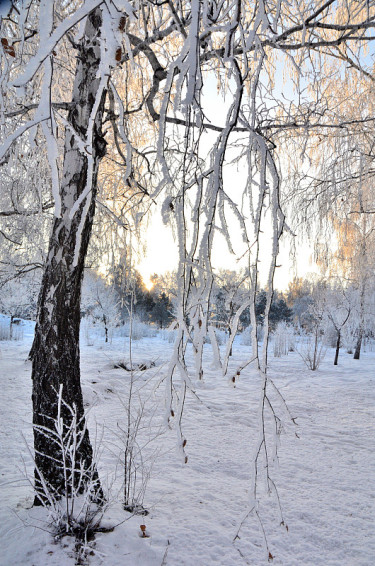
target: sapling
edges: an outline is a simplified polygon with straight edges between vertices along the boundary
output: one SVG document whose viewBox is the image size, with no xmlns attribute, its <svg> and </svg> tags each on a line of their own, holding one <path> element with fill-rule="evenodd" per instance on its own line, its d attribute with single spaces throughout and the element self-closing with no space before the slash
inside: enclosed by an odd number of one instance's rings
<svg viewBox="0 0 375 566">
<path fill-rule="evenodd" d="M 297 352 L 303 360 L 307 367 L 312 371 L 318 370 L 320 364 L 324 357 L 326 352 L 322 338 L 321 329 L 318 325 L 314 329 L 312 335 L 308 335 L 305 340 L 301 346 L 297 348 Z"/>
<path fill-rule="evenodd" d="M 150 434 L 152 414 L 150 419 L 146 418 L 146 401 L 142 400 L 139 387 L 137 388 L 138 375 L 137 370 L 141 372 L 155 366 L 154 362 L 149 363 L 135 364 L 133 360 L 133 352 L 132 347 L 134 318 L 133 313 L 133 294 L 128 307 L 129 321 L 129 337 L 128 348 L 129 362 L 125 367 L 130 378 L 127 399 L 120 399 L 125 413 L 125 423 L 117 425 L 120 432 L 117 435 L 121 445 L 123 468 L 123 506 L 126 511 L 139 514 L 148 514 L 142 505 L 148 481 L 150 477 L 155 452 L 152 452 L 150 460 L 146 461 L 144 450 L 147 444 L 154 439 L 156 435 Z M 148 430 L 148 439 L 142 444 L 140 440 L 140 434 L 144 429 Z M 145 384 L 142 379 L 142 386 Z"/>
</svg>

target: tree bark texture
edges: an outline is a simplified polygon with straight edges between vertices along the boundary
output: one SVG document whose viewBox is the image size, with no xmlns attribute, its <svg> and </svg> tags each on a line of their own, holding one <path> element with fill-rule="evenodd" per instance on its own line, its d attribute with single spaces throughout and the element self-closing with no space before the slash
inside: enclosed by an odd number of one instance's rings
<svg viewBox="0 0 375 566">
<path fill-rule="evenodd" d="M 99 161 L 105 154 L 105 143 L 101 129 L 106 92 L 102 95 L 95 120 L 92 149 L 93 162 L 92 189 L 88 196 L 89 208 L 79 235 L 79 229 L 86 198 L 72 219 L 69 215 L 72 206 L 85 189 L 87 181 L 88 163 L 87 155 L 78 148 L 75 132 L 85 141 L 86 135 L 100 80 L 97 76 L 100 62 L 100 31 L 102 23 L 102 11 L 97 8 L 87 17 L 84 35 L 79 43 L 71 108 L 67 118 L 74 131 L 65 128 L 64 160 L 60 191 L 62 208 L 61 217 L 55 218 L 50 238 L 48 254 L 38 301 L 38 312 L 34 342 L 31 350 L 33 390 L 32 394 L 34 433 L 36 491 L 41 492 L 40 473 L 57 498 L 66 492 L 63 474 L 61 454 L 55 442 L 51 441 L 50 435 L 42 433 L 40 426 L 54 431 L 58 405 L 58 394 L 61 384 L 63 401 L 76 410 L 79 430 L 83 431 L 83 440 L 77 449 L 76 464 L 84 463 L 84 469 L 91 469 L 93 454 L 88 432 L 85 428 L 83 400 L 80 379 L 80 351 L 79 344 L 81 287 L 85 260 L 93 222 Z M 71 412 L 63 405 L 61 413 L 65 426 L 69 426 L 72 420 Z M 97 485 L 97 494 L 102 495 L 96 470 L 93 477 Z M 78 260 L 73 260 L 78 253 Z"/>
<path fill-rule="evenodd" d="M 340 348 L 341 336 L 341 331 L 338 331 L 337 334 L 336 348 L 335 352 L 334 365 L 338 365 L 338 360 Z"/>
</svg>

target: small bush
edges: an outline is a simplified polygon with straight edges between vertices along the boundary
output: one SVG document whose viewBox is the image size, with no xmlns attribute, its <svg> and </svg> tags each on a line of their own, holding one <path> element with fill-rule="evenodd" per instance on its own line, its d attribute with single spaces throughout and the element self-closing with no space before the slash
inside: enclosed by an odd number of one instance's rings
<svg viewBox="0 0 375 566">
<path fill-rule="evenodd" d="M 246 327 L 241 334 L 241 344 L 247 346 L 251 346 L 251 334 L 252 330 L 251 326 Z"/>
<path fill-rule="evenodd" d="M 320 327 L 317 327 L 312 334 L 307 335 L 301 338 L 301 341 L 298 348 L 297 347 L 297 352 L 301 357 L 308 368 L 312 371 L 314 371 L 318 369 L 321 362 L 324 358 L 326 351 L 324 347 L 323 338 L 320 331 Z"/>
<path fill-rule="evenodd" d="M 175 340 L 177 335 L 177 331 L 176 330 L 168 329 L 163 329 L 159 331 L 159 335 L 161 336 L 162 340 L 166 341 L 169 343 L 173 343 Z"/>
<path fill-rule="evenodd" d="M 226 343 L 228 336 L 227 332 L 223 330 L 216 328 L 214 330 L 216 338 L 217 345 L 220 346 L 224 345 Z M 211 344 L 211 340 L 209 335 L 208 334 L 205 338 L 205 343 Z"/>
<path fill-rule="evenodd" d="M 251 337 L 252 329 L 251 325 L 246 328 L 243 331 L 241 335 L 241 343 L 242 345 L 251 346 Z M 258 342 L 262 341 L 264 337 L 264 331 L 263 327 L 260 323 L 257 327 Z"/>
<path fill-rule="evenodd" d="M 128 321 L 121 326 L 116 329 L 116 335 L 126 337 L 131 337 L 133 341 L 139 340 L 143 338 L 149 338 L 158 336 L 158 331 L 155 327 L 148 324 L 142 322 L 134 318 L 132 324 Z"/>
<path fill-rule="evenodd" d="M 81 324 L 81 334 L 84 339 L 86 346 L 93 346 L 94 342 L 93 337 L 93 321 L 91 316 L 86 316 L 82 319 Z"/>
<path fill-rule="evenodd" d="M 288 352 L 294 351 L 295 347 L 295 343 L 294 330 L 293 326 L 289 325 L 284 321 L 278 323 L 273 334 L 273 349 L 274 357 L 280 357 L 284 355 L 288 355 Z"/>
</svg>

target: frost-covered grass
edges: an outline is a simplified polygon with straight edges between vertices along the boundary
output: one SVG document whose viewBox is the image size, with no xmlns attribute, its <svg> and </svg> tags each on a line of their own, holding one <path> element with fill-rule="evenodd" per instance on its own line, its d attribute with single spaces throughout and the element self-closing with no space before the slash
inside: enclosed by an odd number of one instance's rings
<svg viewBox="0 0 375 566">
<path fill-rule="evenodd" d="M 142 322 L 135 318 L 131 323 L 128 321 L 123 324 L 113 325 L 109 325 L 108 332 L 108 341 L 111 342 L 115 338 L 129 338 L 131 334 L 133 342 L 148 337 L 156 337 L 159 331 L 156 327 Z M 90 317 L 84 317 L 81 322 L 81 341 L 87 346 L 93 346 L 105 341 L 105 329 L 103 323 L 89 316 Z M 164 332 L 169 332 L 171 331 L 165 330 Z"/>
<path fill-rule="evenodd" d="M 261 527 L 255 515 L 247 517 L 252 455 L 256 439 L 256 418 L 261 382 L 255 370 L 246 367 L 233 389 L 214 367 L 211 344 L 204 345 L 204 381 L 195 384 L 195 394 L 187 397 L 183 425 L 188 463 L 184 464 L 176 447 L 176 436 L 173 430 L 160 432 L 165 414 L 163 377 L 174 345 L 159 336 L 142 338 L 133 343 L 132 361 L 136 365 L 151 359 L 157 362 L 154 367 L 134 373 L 136 392 L 133 408 L 136 415 L 139 400 L 143 402 L 144 419 L 140 427 L 138 441 L 143 447 L 149 473 L 143 503 L 150 513 L 146 516 L 133 515 L 122 510 L 122 452 L 124 444 L 121 429 L 125 430 L 127 418 L 126 409 L 131 373 L 114 364 L 128 356 L 124 337 L 114 335 L 111 343 L 105 344 L 102 338 L 89 347 L 82 341 L 82 382 L 91 438 L 100 445 L 99 472 L 105 488 L 109 490 L 109 505 L 102 522 L 103 527 L 115 527 L 113 532 L 97 534 L 87 553 L 87 564 L 94 566 L 162 566 L 237 566 L 266 564 Z M 371 566 L 375 555 L 374 518 L 374 455 L 375 353 L 367 350 L 357 362 L 343 350 L 337 367 L 333 366 L 334 351 L 329 348 L 317 372 L 309 371 L 296 351 L 279 358 L 270 357 L 270 375 L 286 400 L 297 425 L 287 425 L 282 435 L 276 476 L 285 524 L 281 526 L 274 494 L 269 494 L 265 485 L 259 485 L 261 499 L 259 510 L 275 566 Z M 32 490 L 23 473 L 32 478 L 32 460 L 24 447 L 23 434 L 28 444 L 32 445 L 30 362 L 25 361 L 32 341 L 32 327 L 24 326 L 24 341 L 1 342 L 0 359 L 2 381 L 0 439 L 1 461 L 0 563 L 5 566 L 70 566 L 76 564 L 75 542 L 70 536 L 54 540 L 50 533 L 50 519 L 43 508 L 31 508 Z M 249 348 L 238 338 L 229 367 L 234 368 L 249 357 Z M 143 537 L 140 525 L 145 525 L 148 537 Z M 244 517 L 238 539 L 233 540 Z M 192 346 L 188 344 L 188 360 Z"/>
<path fill-rule="evenodd" d="M 132 340 L 139 340 L 145 338 L 155 337 L 158 335 L 158 331 L 156 327 L 142 322 L 136 319 L 131 322 L 126 322 L 122 325 L 118 327 L 114 330 L 114 335 L 120 337 L 132 337 Z"/>
</svg>

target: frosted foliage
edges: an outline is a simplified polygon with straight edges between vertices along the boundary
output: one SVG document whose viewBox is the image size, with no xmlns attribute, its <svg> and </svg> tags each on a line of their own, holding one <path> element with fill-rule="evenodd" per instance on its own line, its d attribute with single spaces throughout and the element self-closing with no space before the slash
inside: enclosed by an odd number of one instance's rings
<svg viewBox="0 0 375 566">
<path fill-rule="evenodd" d="M 38 282 L 35 282 L 31 276 L 27 277 L 26 277 L 11 281 L 1 287 L 0 300 L 0 312 L 8 315 L 11 317 L 34 318 L 35 314 L 38 287 Z"/>
<path fill-rule="evenodd" d="M 51 106 L 50 91 L 53 69 L 52 57 L 51 55 L 45 59 L 43 66 L 43 82 L 39 106 L 36 112 L 36 116 L 41 119 L 42 128 L 46 141 L 48 159 L 51 170 L 52 184 L 52 193 L 55 203 L 55 216 L 59 217 L 61 213 L 61 202 L 59 190 L 58 149 L 56 137 L 56 125 Z M 40 30 L 40 36 L 41 44 L 47 43 L 52 32 L 53 24 L 53 4 L 47 0 L 41 2 L 40 9 L 44 16 L 44 24 Z M 44 116 L 49 116 L 48 121 L 44 119 Z"/>
<path fill-rule="evenodd" d="M 249 327 L 245 328 L 241 334 L 241 344 L 248 346 L 251 346 L 252 329 L 250 325 Z"/>
<path fill-rule="evenodd" d="M 293 326 L 289 325 L 284 322 L 279 322 L 276 327 L 272 337 L 273 345 L 273 351 L 274 357 L 280 357 L 286 355 L 295 349 L 295 332 Z"/>
<path fill-rule="evenodd" d="M 242 331 L 241 336 L 241 343 L 248 346 L 251 346 L 254 334 L 254 331 L 251 325 L 250 325 Z M 258 326 L 257 324 L 256 334 L 257 338 L 260 342 L 263 340 L 264 336 L 264 331 L 263 326 L 259 324 Z"/>
<path fill-rule="evenodd" d="M 167 329 L 163 329 L 159 331 L 161 338 L 169 343 L 174 343 L 176 339 L 176 331 L 174 330 Z"/>
<path fill-rule="evenodd" d="M 5 139 L 2 150 L 3 157 L 20 135 L 40 123 L 46 136 L 56 214 L 60 214 L 58 143 L 57 122 L 66 120 L 53 106 L 48 89 L 56 87 L 52 55 L 59 50 L 66 37 L 82 39 L 84 26 L 77 27 L 91 11 L 100 5 L 102 20 L 100 32 L 100 61 L 97 92 L 85 138 L 80 140 L 80 147 L 87 157 L 87 183 L 76 201 L 70 204 L 69 219 L 80 211 L 81 219 L 77 234 L 75 261 L 77 265 L 82 231 L 91 198 L 93 173 L 92 148 L 93 126 L 102 94 L 110 86 L 119 118 L 117 132 L 125 148 L 126 180 L 130 179 L 135 142 L 129 136 L 124 124 L 126 110 L 120 92 L 116 87 L 117 63 L 128 61 L 135 71 L 141 51 L 154 75 L 152 81 L 145 80 L 145 103 L 153 119 L 158 121 L 157 161 L 155 168 L 155 196 L 164 188 L 169 195 L 165 200 L 164 217 L 171 216 L 176 223 L 182 269 L 179 280 L 183 288 L 179 294 L 182 318 L 189 316 L 196 353 L 196 376 L 201 377 L 200 366 L 203 338 L 207 331 L 208 304 L 212 285 L 211 251 L 219 233 L 223 235 L 230 250 L 235 251 L 228 225 L 228 213 L 238 220 L 238 229 L 245 244 L 250 285 L 249 299 L 252 304 L 258 277 L 259 236 L 265 222 L 273 228 L 270 256 L 264 260 L 268 268 L 265 337 L 262 356 L 258 358 L 254 308 L 250 308 L 255 359 L 265 372 L 267 362 L 268 319 L 279 238 L 285 224 L 279 203 L 280 183 L 273 142 L 264 134 L 261 126 L 266 100 L 277 94 L 272 91 L 273 76 L 267 65 L 269 54 L 264 50 L 282 49 L 289 38 L 293 42 L 299 29 L 291 13 L 298 13 L 302 22 L 309 22 L 303 33 L 304 40 L 309 37 L 320 11 L 315 14 L 312 7 L 296 7 L 280 1 L 272 8 L 261 1 L 253 10 L 247 2 L 235 4 L 193 1 L 189 6 L 190 14 L 186 19 L 185 4 L 171 2 L 168 7 L 137 4 L 88 0 L 67 15 L 60 6 L 59 20 L 53 21 L 53 15 L 57 8 L 52 1 L 40 4 L 45 16 L 39 28 L 40 43 L 35 53 L 28 55 L 28 67 L 18 69 L 9 84 L 19 87 L 30 84 L 42 69 L 43 78 L 39 102 L 32 119 L 22 124 Z M 216 79 L 227 91 L 223 127 L 212 124 L 213 135 L 206 135 L 211 126 L 205 119 L 205 104 L 202 95 L 205 78 Z M 236 195 L 224 181 L 233 163 L 248 170 L 247 180 Z M 171 56 L 162 41 L 173 33 L 178 37 Z M 29 14 L 23 8 L 19 21 L 22 38 Z M 296 56 L 288 52 L 287 58 L 298 68 Z M 192 220 L 195 225 L 186 239 L 186 227 Z M 190 296 L 192 279 L 195 287 L 194 296 Z M 328 11 L 324 16 L 323 21 L 334 15 Z M 32 10 L 36 25 L 38 14 Z M 154 44 L 162 48 L 154 50 Z"/>
<path fill-rule="evenodd" d="M 280 238 L 287 229 L 281 203 L 283 152 L 295 139 L 299 155 L 304 154 L 310 131 L 341 132 L 341 124 L 333 109 L 338 107 L 329 97 L 331 82 L 344 75 L 349 85 L 353 72 L 361 72 L 365 50 L 373 26 L 374 6 L 365 0 L 318 3 L 288 2 L 208 1 L 129 2 L 125 0 L 89 0 L 72 3 L 42 0 L 39 4 L 22 2 L 10 20 L 2 20 L 0 100 L 0 163 L 12 172 L 19 162 L 22 141 L 44 147 L 50 175 L 55 214 L 49 256 L 43 264 L 46 273 L 56 263 L 70 282 L 85 262 L 96 201 L 112 220 L 121 217 L 123 231 L 127 226 L 124 217 L 138 215 L 137 206 L 150 196 L 153 203 L 161 194 L 163 220 L 174 227 L 178 250 L 175 342 L 162 381 L 165 388 L 165 426 L 175 428 L 182 462 L 188 463 L 182 418 L 187 396 L 195 396 L 196 382 L 204 380 L 203 353 L 209 330 L 215 365 L 234 388 L 246 367 L 253 365 L 258 381 L 257 434 L 252 458 L 248 513 L 258 518 L 259 482 L 279 499 L 273 477 L 280 431 L 290 418 L 283 399 L 268 374 L 269 319 Z M 220 350 L 210 311 L 215 279 L 214 251 L 224 243 L 243 268 L 247 292 L 231 311 L 225 352 Z M 250 313 L 251 339 L 246 356 L 236 368 L 230 358 L 244 310 Z M 256 306 L 260 261 L 266 274 L 266 300 L 261 338 L 257 325 Z M 115 304 L 106 294 L 106 305 L 97 292 L 97 302 L 89 316 L 115 320 Z M 319 343 L 325 310 L 316 300 L 313 366 L 319 361 Z M 56 288 L 46 290 L 43 311 L 50 321 L 57 297 Z M 359 291 L 359 334 L 364 333 L 365 285 Z M 80 55 L 84 51 L 96 75 L 87 80 L 88 66 Z M 74 289 L 66 290 L 66 295 L 80 297 L 80 276 Z M 117 187 L 109 195 L 104 192 L 108 177 Z M 216 98 L 204 89 L 217 84 Z M 38 195 L 37 208 L 42 210 L 46 201 Z M 286 351 L 280 333 L 278 352 Z M 86 87 L 91 88 L 88 97 L 80 96 Z M 188 359 L 190 343 L 193 361 Z M 266 233 L 269 246 L 263 246 Z"/>
<path fill-rule="evenodd" d="M 129 322 L 125 323 L 116 329 L 116 334 L 136 341 L 142 338 L 147 337 L 153 337 L 157 336 L 158 332 L 156 328 L 149 325 L 138 320 L 139 319 L 134 318 L 131 325 Z M 173 342 L 173 335 L 171 340 Z M 164 330 L 163 332 L 169 332 Z M 168 342 L 170 341 L 168 337 Z"/>
<path fill-rule="evenodd" d="M 298 353 L 310 371 L 316 371 L 319 367 L 325 356 L 326 352 L 326 348 L 324 344 L 324 337 L 320 327 L 316 326 L 312 334 L 306 334 L 301 336 L 296 349 Z"/>
<path fill-rule="evenodd" d="M 95 325 L 104 329 L 105 339 L 107 342 L 114 328 L 119 324 L 119 313 L 118 302 L 113 288 L 106 284 L 104 280 L 98 276 L 88 272 L 85 276 L 82 292 L 81 310 L 84 314 L 86 318 L 85 329 L 86 341 L 90 343 L 90 326 L 95 327 Z"/>
<path fill-rule="evenodd" d="M 354 350 L 356 341 L 356 335 L 357 325 L 354 321 L 350 324 L 347 324 L 344 328 L 342 334 L 343 345 L 348 353 L 352 354 Z"/>
</svg>

